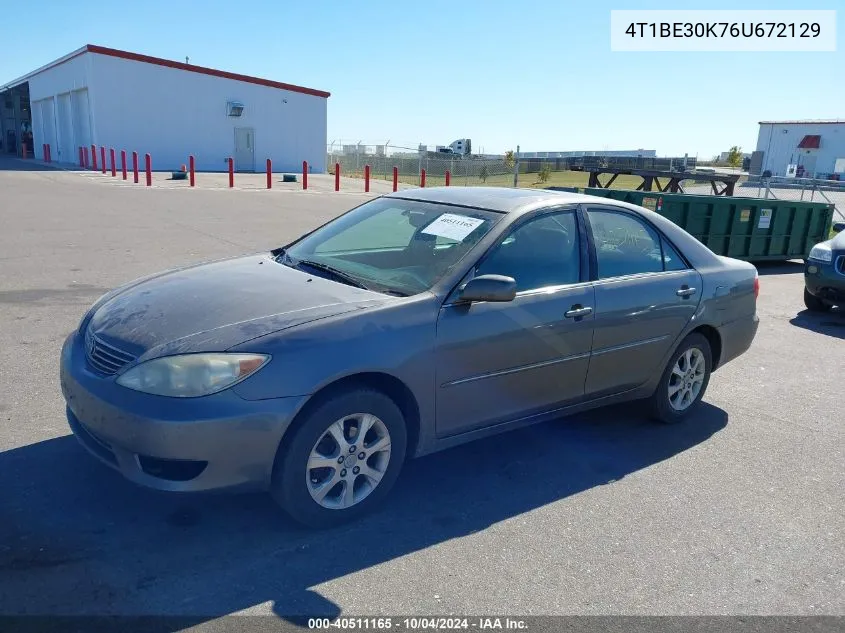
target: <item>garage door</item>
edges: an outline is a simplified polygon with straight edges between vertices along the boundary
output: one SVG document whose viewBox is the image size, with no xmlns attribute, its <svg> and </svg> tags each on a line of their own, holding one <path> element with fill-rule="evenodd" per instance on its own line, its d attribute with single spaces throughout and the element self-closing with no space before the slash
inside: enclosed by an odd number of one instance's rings
<svg viewBox="0 0 845 633">
<path fill-rule="evenodd" d="M 87 88 L 71 92 L 71 104 L 74 135 L 74 146 L 88 147 L 92 143 L 91 134 L 89 102 Z"/>
<path fill-rule="evenodd" d="M 54 152 L 54 156 L 53 160 L 64 163 L 73 163 L 77 161 L 77 153 L 74 148 L 75 147 L 73 129 L 71 106 L 71 98 L 70 93 L 58 95 L 57 103 L 58 147 Z"/>
<path fill-rule="evenodd" d="M 35 155 L 43 158 L 42 153 L 42 144 L 46 143 L 51 145 L 51 150 L 55 152 L 56 145 L 55 120 L 55 115 L 54 102 L 52 98 L 36 101 L 33 106 L 33 138 L 35 145 Z"/>
</svg>

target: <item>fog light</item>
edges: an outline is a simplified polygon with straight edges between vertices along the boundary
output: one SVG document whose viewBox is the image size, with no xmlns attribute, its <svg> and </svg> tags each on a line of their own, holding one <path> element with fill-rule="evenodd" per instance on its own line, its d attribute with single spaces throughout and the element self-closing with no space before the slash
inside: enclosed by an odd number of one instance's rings
<svg viewBox="0 0 845 633">
<path fill-rule="evenodd" d="M 807 269 L 807 272 L 811 274 L 816 274 L 819 270 L 817 266 L 813 265 L 809 265 Z"/>
</svg>

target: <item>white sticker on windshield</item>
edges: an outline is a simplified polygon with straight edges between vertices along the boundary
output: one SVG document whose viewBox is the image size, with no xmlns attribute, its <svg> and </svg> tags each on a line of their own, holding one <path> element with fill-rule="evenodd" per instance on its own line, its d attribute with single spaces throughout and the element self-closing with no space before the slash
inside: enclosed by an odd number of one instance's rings
<svg viewBox="0 0 845 633">
<path fill-rule="evenodd" d="M 476 228 L 484 222 L 484 220 L 460 215 L 446 213 L 440 216 L 421 232 L 423 233 L 448 238 L 457 241 L 462 241 Z"/>
</svg>

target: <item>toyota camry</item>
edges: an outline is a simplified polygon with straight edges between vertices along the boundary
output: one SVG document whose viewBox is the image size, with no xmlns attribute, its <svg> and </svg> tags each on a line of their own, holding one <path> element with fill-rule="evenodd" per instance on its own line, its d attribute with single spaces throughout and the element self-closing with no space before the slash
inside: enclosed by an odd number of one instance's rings
<svg viewBox="0 0 845 633">
<path fill-rule="evenodd" d="M 751 264 L 717 255 L 673 223 L 654 212 L 622 202 L 571 193 L 521 189 L 446 187 L 406 190 L 370 200 L 292 242 L 272 250 L 164 272 L 125 284 L 97 300 L 66 340 L 61 353 L 61 383 L 71 430 L 90 453 L 137 484 L 173 491 L 249 488 L 266 489 L 294 519 L 312 526 L 330 526 L 368 512 L 388 494 L 406 460 L 489 435 L 613 403 L 643 399 L 654 419 L 671 424 L 687 418 L 704 396 L 712 373 L 748 349 L 757 331 L 758 272 Z"/>
</svg>

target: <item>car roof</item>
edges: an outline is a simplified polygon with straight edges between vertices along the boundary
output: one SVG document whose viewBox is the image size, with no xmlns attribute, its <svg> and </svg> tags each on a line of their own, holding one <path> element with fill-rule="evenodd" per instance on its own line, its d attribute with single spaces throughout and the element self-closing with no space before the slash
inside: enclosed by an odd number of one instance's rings
<svg viewBox="0 0 845 633">
<path fill-rule="evenodd" d="M 472 207 L 510 214 L 519 214 L 544 206 L 593 202 L 599 199 L 594 196 L 559 191 L 536 189 L 497 187 L 433 187 L 406 189 L 385 196 L 407 199 Z M 612 201 L 601 199 L 606 203 Z"/>
<path fill-rule="evenodd" d="M 498 187 L 433 187 L 407 189 L 389 194 L 384 197 L 414 200 L 471 207 L 517 216 L 545 207 L 566 204 L 589 204 L 622 209 L 638 214 L 664 233 L 697 269 L 712 265 L 718 265 L 720 260 L 708 247 L 670 220 L 655 212 L 626 202 L 598 196 L 551 190 Z"/>
</svg>

